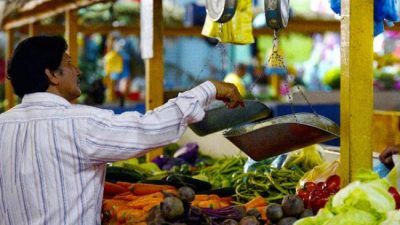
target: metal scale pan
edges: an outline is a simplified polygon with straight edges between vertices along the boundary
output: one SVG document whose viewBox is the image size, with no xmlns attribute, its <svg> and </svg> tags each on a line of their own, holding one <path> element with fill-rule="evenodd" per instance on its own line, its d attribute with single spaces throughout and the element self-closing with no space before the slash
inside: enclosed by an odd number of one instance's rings
<svg viewBox="0 0 400 225">
<path fill-rule="evenodd" d="M 272 116 L 272 111 L 264 104 L 258 101 L 254 100 L 244 100 L 244 107 L 239 106 L 233 109 L 228 109 L 222 101 L 216 101 L 211 104 L 210 107 L 205 110 L 205 116 L 202 121 L 188 125 L 197 135 L 202 136 L 243 124 L 269 118 Z"/>
<path fill-rule="evenodd" d="M 302 148 L 310 145 L 334 139 L 339 137 L 339 127 L 332 121 L 322 116 L 311 113 L 298 113 L 277 117 L 267 120 L 232 128 L 224 132 L 224 136 L 240 149 L 253 159 L 257 161 L 260 160 Z"/>
</svg>

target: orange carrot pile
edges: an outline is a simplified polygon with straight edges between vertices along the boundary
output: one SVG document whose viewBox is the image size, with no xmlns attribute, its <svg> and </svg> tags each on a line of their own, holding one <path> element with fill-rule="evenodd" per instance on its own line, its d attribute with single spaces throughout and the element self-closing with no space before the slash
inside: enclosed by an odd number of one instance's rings
<svg viewBox="0 0 400 225">
<path fill-rule="evenodd" d="M 164 200 L 164 194 L 161 192 L 168 192 L 173 194 L 177 194 L 175 187 L 167 185 L 161 185 L 149 184 L 121 182 L 114 183 L 106 182 L 104 188 L 104 196 L 102 212 L 103 212 L 103 224 L 107 224 L 120 225 L 124 224 L 141 225 L 146 225 L 146 220 L 149 210 L 158 205 Z"/>
<path fill-rule="evenodd" d="M 229 206 L 230 204 L 231 206 L 232 197 L 226 197 L 222 198 L 216 195 L 210 194 L 212 195 L 207 195 L 201 194 L 203 195 L 195 195 L 195 199 L 192 202 L 192 206 L 195 206 L 201 208 L 208 208 L 217 209 Z"/>
</svg>

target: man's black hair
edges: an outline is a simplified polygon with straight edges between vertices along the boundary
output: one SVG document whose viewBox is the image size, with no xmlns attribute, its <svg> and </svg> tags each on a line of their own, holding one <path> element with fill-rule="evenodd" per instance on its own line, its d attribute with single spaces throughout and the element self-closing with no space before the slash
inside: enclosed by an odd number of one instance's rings
<svg viewBox="0 0 400 225">
<path fill-rule="evenodd" d="M 7 77 L 10 80 L 16 94 L 21 98 L 26 94 L 38 92 L 45 92 L 49 86 L 49 81 L 45 72 L 46 68 L 53 72 L 60 67 L 64 53 L 67 49 L 67 44 L 64 38 L 60 36 L 35 36 L 26 39 L 19 43 L 14 52 L 8 64 Z"/>
</svg>

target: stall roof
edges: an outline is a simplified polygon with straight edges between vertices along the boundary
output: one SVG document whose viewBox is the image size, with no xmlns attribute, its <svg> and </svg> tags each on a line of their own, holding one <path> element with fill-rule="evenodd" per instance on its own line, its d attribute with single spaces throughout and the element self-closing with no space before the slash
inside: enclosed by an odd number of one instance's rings
<svg viewBox="0 0 400 225">
<path fill-rule="evenodd" d="M 2 12 L 0 16 L 1 23 L 1 27 L 5 30 L 15 28 L 29 24 L 55 15 L 69 10 L 73 10 L 79 8 L 91 5 L 95 3 L 111 1 L 112 0 L 6 0 L 2 8 Z"/>
</svg>

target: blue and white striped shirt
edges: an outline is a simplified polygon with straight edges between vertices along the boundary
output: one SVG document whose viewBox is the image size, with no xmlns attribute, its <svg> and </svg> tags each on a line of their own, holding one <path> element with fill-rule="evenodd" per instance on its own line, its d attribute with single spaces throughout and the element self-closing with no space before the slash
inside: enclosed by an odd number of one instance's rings
<svg viewBox="0 0 400 225">
<path fill-rule="evenodd" d="M 117 116 L 110 111 L 82 105 L 72 105 L 62 97 L 45 92 L 25 95 L 21 103 L 12 109 L 0 115 L 0 225 L 88 225 L 101 224 L 100 217 L 105 171 L 105 163 L 142 155 L 151 149 L 173 142 L 180 138 L 189 123 L 196 122 L 202 119 L 204 115 L 204 107 L 215 99 L 216 91 L 215 86 L 209 81 L 181 94 L 164 105 L 143 115 L 136 112 L 127 112 Z"/>
</svg>

